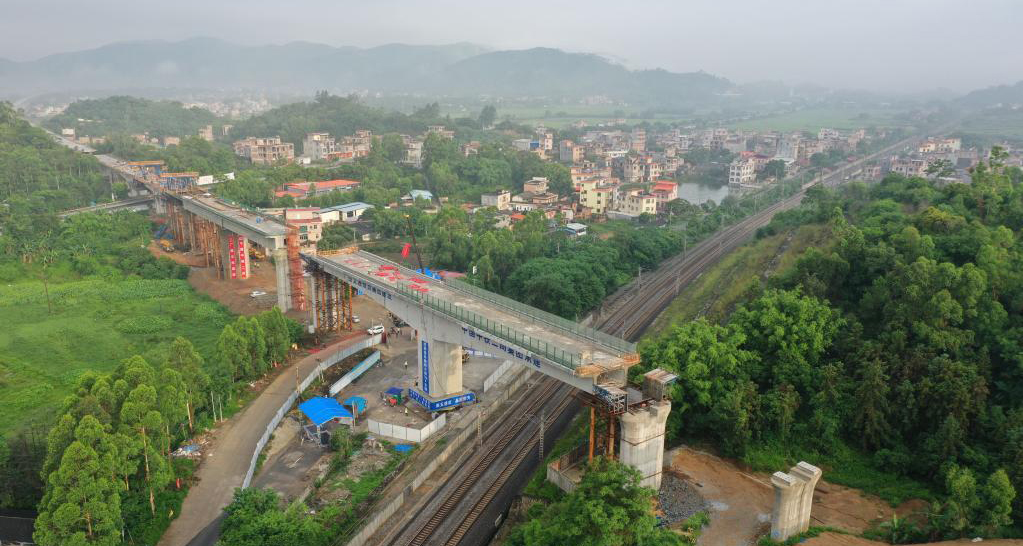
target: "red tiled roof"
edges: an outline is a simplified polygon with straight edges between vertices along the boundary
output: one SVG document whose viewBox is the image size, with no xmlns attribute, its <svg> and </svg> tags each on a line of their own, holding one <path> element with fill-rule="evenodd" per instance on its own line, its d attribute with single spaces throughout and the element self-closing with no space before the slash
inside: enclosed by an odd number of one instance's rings
<svg viewBox="0 0 1023 546">
<path fill-rule="evenodd" d="M 298 198 L 304 197 L 306 194 L 305 192 L 300 190 L 287 189 L 285 190 L 279 190 L 275 191 L 275 196 L 278 197 L 290 196 Z"/>
<path fill-rule="evenodd" d="M 347 187 L 357 186 L 361 182 L 352 180 L 337 179 L 337 180 L 320 181 L 314 183 L 317 189 Z"/>
<path fill-rule="evenodd" d="M 526 216 L 520 213 L 515 213 L 517 214 L 513 214 L 509 217 L 513 220 L 524 220 Z"/>
</svg>

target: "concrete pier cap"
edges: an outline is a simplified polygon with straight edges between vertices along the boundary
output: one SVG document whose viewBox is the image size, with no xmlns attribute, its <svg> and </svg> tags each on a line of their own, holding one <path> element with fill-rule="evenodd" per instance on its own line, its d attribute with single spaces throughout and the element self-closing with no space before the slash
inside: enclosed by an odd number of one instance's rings
<svg viewBox="0 0 1023 546">
<path fill-rule="evenodd" d="M 785 540 L 792 536 L 808 530 L 815 487 L 822 474 L 820 469 L 808 463 L 801 461 L 786 473 L 779 471 L 774 473 L 770 479 L 775 492 L 775 499 L 772 511 L 771 528 L 771 538 L 775 540 Z"/>
<path fill-rule="evenodd" d="M 640 484 L 658 490 L 661 483 L 666 422 L 671 409 L 670 400 L 659 400 L 648 403 L 643 407 L 633 407 L 619 417 L 621 424 L 620 461 L 638 469 L 642 477 Z"/>
</svg>

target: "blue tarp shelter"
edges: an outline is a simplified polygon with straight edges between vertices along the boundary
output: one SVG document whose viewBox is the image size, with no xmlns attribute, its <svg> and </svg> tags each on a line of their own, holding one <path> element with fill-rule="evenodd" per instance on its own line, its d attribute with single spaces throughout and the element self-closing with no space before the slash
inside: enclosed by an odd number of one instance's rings
<svg viewBox="0 0 1023 546">
<path fill-rule="evenodd" d="M 315 397 L 302 403 L 298 406 L 301 412 L 315 424 L 318 428 L 325 423 L 335 419 L 339 419 L 343 422 L 351 424 L 353 417 L 352 413 L 346 409 L 336 400 L 332 398 L 322 397 Z"/>
<path fill-rule="evenodd" d="M 365 413 L 367 402 L 365 398 L 358 396 L 353 396 L 346 399 L 341 404 L 346 407 L 351 407 L 355 408 L 358 414 L 361 415 Z"/>
<path fill-rule="evenodd" d="M 401 396 L 404 392 L 402 388 L 396 387 L 389 387 L 385 392 L 386 394 L 394 396 Z"/>
</svg>

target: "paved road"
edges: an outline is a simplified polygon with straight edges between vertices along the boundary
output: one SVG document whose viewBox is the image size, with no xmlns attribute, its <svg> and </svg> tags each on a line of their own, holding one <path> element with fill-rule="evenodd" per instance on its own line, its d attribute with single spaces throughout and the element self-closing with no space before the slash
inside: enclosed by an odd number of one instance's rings
<svg viewBox="0 0 1023 546">
<path fill-rule="evenodd" d="M 295 388 L 297 376 L 304 379 L 317 365 L 317 354 L 306 357 L 284 371 L 261 393 L 240 412 L 219 427 L 214 434 L 213 451 L 206 453 L 196 475 L 199 481 L 191 489 L 185 499 L 179 516 L 173 521 L 158 544 L 162 546 L 185 546 L 202 530 L 217 519 L 221 512 L 231 501 L 234 489 L 241 486 L 248 469 L 255 446 L 271 419 Z M 365 337 L 364 332 L 360 331 L 353 336 L 329 346 L 323 351 L 328 352 L 350 344 Z"/>
</svg>

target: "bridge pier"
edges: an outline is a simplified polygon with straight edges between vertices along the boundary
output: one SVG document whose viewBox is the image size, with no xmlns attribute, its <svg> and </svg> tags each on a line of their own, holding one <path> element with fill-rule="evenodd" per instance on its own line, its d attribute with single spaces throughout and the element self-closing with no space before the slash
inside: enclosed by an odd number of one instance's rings
<svg viewBox="0 0 1023 546">
<path fill-rule="evenodd" d="M 245 237 L 228 231 L 220 231 L 219 236 L 220 242 L 219 246 L 221 254 L 221 263 L 225 265 L 224 277 L 233 280 L 241 280 L 249 278 L 249 267 L 247 249 L 248 245 Z"/>
<path fill-rule="evenodd" d="M 435 399 L 441 399 L 461 393 L 463 389 L 462 364 L 462 355 L 463 349 L 460 344 L 450 343 L 431 338 L 427 333 L 421 332 L 418 349 L 419 367 L 419 384 L 422 392 L 430 398 Z"/>
<path fill-rule="evenodd" d="M 619 449 L 620 461 L 639 470 L 642 477 L 640 484 L 658 490 L 661 483 L 666 422 L 671 409 L 671 403 L 667 399 L 648 403 L 644 408 L 632 408 L 618 417 L 621 423 L 621 437 Z"/>
<path fill-rule="evenodd" d="M 277 304 L 283 313 L 291 309 L 291 293 L 289 275 L 288 255 L 286 247 L 280 247 L 272 250 L 271 254 L 275 268 L 277 292 Z"/>
</svg>

